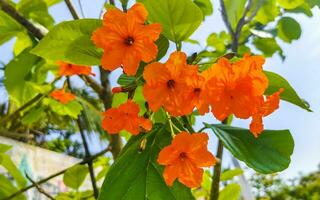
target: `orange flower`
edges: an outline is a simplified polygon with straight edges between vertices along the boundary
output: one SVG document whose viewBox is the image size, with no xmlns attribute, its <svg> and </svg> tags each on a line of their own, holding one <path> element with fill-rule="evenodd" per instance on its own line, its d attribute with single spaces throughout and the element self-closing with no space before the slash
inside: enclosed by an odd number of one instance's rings
<svg viewBox="0 0 320 200">
<path fill-rule="evenodd" d="M 163 176 L 167 185 L 172 186 L 173 182 L 177 179 L 182 183 L 190 188 L 199 187 L 202 181 L 203 170 L 202 167 L 208 167 L 213 166 L 216 162 L 215 157 L 207 150 L 208 136 L 206 133 L 200 133 L 190 134 L 186 132 L 181 132 L 174 137 L 172 144 L 162 149 L 159 154 L 158 161 L 161 165 L 165 165 Z"/>
<path fill-rule="evenodd" d="M 103 22 L 103 26 L 95 31 L 93 34 L 92 39 L 97 46 L 104 49 L 104 54 L 102 58 L 102 65 L 105 70 L 114 70 L 122 65 L 125 73 L 129 75 L 135 75 L 136 72 L 141 61 L 149 62 L 156 58 L 158 50 L 156 44 L 154 43 L 159 37 L 161 30 L 160 24 L 156 24 L 144 25 L 148 14 L 142 3 L 136 3 L 126 14 L 115 8 L 109 9 L 104 16 Z"/>
<path fill-rule="evenodd" d="M 252 56 L 246 55 L 244 58 L 234 63 L 230 63 L 226 58 L 222 58 L 215 64 L 205 72 L 204 72 L 208 78 L 206 85 L 211 105 L 212 105 L 212 111 L 215 117 L 220 120 L 224 120 L 228 116 L 232 114 L 241 119 L 246 119 L 252 116 L 253 120 L 251 126 L 250 125 L 252 133 L 256 136 L 263 130 L 262 121 L 262 117 L 271 114 L 274 110 L 278 108 L 279 100 L 279 96 L 282 90 L 268 98 L 265 103 L 263 95 L 268 86 L 268 80 L 262 70 L 262 66 L 264 63 L 264 58 L 261 56 Z"/>
<path fill-rule="evenodd" d="M 91 67 L 85 66 L 83 66 L 75 65 L 63 62 L 58 62 L 59 66 L 60 66 L 59 75 L 62 76 L 82 75 L 95 75 L 95 74 L 91 72 Z"/>
<path fill-rule="evenodd" d="M 139 117 L 138 115 L 140 110 L 138 104 L 135 103 L 130 100 L 129 99 L 126 103 L 122 104 L 117 108 L 113 108 L 109 109 L 105 112 L 104 111 L 104 116 L 102 124 L 103 128 L 110 134 L 116 134 L 120 132 L 121 130 L 125 130 L 133 134 L 134 135 L 138 135 L 140 132 L 140 127 L 141 127 L 145 130 L 149 131 L 152 127 L 152 124 L 150 120 L 143 117 Z"/>
<path fill-rule="evenodd" d="M 50 93 L 50 96 L 56 100 L 64 104 L 66 104 L 75 99 L 77 97 L 71 93 L 66 92 L 62 89 L 58 90 L 54 90 L 54 91 Z"/>
<path fill-rule="evenodd" d="M 151 110 L 156 111 L 162 106 L 172 115 L 176 116 L 185 115 L 189 110 L 189 100 L 187 99 L 188 95 L 192 91 L 192 87 L 187 85 L 187 81 L 185 80 L 187 73 L 187 69 L 192 65 L 187 65 L 186 61 L 186 57 L 185 53 L 181 52 L 175 52 L 170 55 L 169 60 L 164 64 L 157 62 L 150 64 L 146 66 L 144 71 L 143 76 L 146 82 L 144 86 L 143 91 L 144 96 L 148 103 Z"/>
</svg>

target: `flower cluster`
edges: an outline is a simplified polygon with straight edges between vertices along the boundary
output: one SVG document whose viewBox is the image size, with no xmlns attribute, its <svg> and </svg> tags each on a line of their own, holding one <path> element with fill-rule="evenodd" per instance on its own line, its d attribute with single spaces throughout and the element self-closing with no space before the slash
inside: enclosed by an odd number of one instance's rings
<svg viewBox="0 0 320 200">
<path fill-rule="evenodd" d="M 116 134 L 120 132 L 121 130 L 125 130 L 129 132 L 134 135 L 140 134 L 141 130 L 146 131 L 147 131 L 151 130 L 152 126 L 152 124 L 150 120 L 139 116 L 139 112 L 140 110 L 139 105 L 135 103 L 130 100 L 129 99 L 126 103 L 122 104 L 117 108 L 113 108 L 109 109 L 105 112 L 104 113 L 104 118 L 102 124 L 103 128 L 110 134 Z"/>
<path fill-rule="evenodd" d="M 142 75 L 145 82 L 143 88 L 143 94 L 151 111 L 155 112 L 162 108 L 172 116 L 178 117 L 191 114 L 196 108 L 201 115 L 211 111 L 218 120 L 225 120 L 228 116 L 233 115 L 238 118 L 245 119 L 251 118 L 250 130 L 256 138 L 263 130 L 262 118 L 274 112 L 279 106 L 280 95 L 283 89 L 269 96 L 264 95 L 268 85 L 268 80 L 261 67 L 265 61 L 263 57 L 246 55 L 233 63 L 225 58 L 221 58 L 209 68 L 199 73 L 198 65 L 187 64 L 187 57 L 185 53 L 178 51 L 171 54 L 167 62 L 163 63 L 157 62 L 152 62 L 156 57 L 158 50 L 154 42 L 158 39 L 161 29 L 160 24 L 144 24 L 148 14 L 142 4 L 136 3 L 126 14 L 117 9 L 110 9 L 104 16 L 103 25 L 93 33 L 92 39 L 97 46 L 104 49 L 104 54 L 102 58 L 102 66 L 107 70 L 113 70 L 121 66 L 127 75 L 135 75 L 141 61 L 147 62 Z M 210 167 L 216 163 L 216 158 L 207 150 L 208 136 L 205 132 L 192 134 L 185 132 L 181 132 L 173 137 L 172 144 L 161 150 L 158 159 L 159 164 L 165 165 L 164 178 L 168 185 L 172 185 L 176 178 L 188 187 L 198 187 L 201 183 L 203 171 L 202 167 Z M 139 105 L 130 100 L 116 108 L 108 109 L 104 114 L 103 127 L 109 134 L 115 134 L 125 129 L 135 135 L 142 131 L 151 130 L 152 126 L 151 121 L 139 116 Z M 115 87 L 113 93 L 126 92 L 120 87 Z"/>
</svg>

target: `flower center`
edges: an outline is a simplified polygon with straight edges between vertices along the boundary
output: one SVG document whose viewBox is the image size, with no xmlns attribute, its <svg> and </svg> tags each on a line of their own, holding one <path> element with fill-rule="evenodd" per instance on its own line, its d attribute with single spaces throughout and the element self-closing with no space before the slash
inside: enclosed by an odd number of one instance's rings
<svg viewBox="0 0 320 200">
<path fill-rule="evenodd" d="M 181 152 L 183 153 L 180 153 L 179 157 L 182 161 L 183 160 L 187 158 L 187 154 L 185 152 Z"/>
<path fill-rule="evenodd" d="M 129 36 L 129 37 L 124 40 L 124 43 L 129 46 L 131 46 L 134 42 L 134 38 Z"/>
<path fill-rule="evenodd" d="M 171 79 L 168 81 L 167 82 L 167 87 L 171 89 L 174 88 L 175 84 L 175 81 Z"/>
<path fill-rule="evenodd" d="M 200 94 L 201 90 L 200 88 L 195 88 L 194 91 L 195 94 L 198 95 Z"/>
</svg>

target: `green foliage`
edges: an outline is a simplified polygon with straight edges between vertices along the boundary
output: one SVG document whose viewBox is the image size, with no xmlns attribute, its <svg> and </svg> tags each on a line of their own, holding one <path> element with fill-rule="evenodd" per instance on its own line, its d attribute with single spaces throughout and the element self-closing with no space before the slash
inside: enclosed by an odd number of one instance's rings
<svg viewBox="0 0 320 200">
<path fill-rule="evenodd" d="M 0 154 L 0 165 L 4 167 L 10 174 L 14 179 L 19 187 L 21 188 L 26 186 L 27 182 L 26 180 L 19 170 L 15 165 L 11 159 L 9 155 L 5 154 Z"/>
<path fill-rule="evenodd" d="M 207 127 L 212 129 L 216 135 L 223 143 L 225 148 L 229 150 L 233 156 L 242 161 L 246 163 L 248 167 L 253 168 L 255 171 L 266 174 L 281 171 L 287 168 L 290 162 L 290 156 L 292 155 L 294 144 L 293 138 L 288 130 L 267 130 L 263 131 L 261 135 L 256 139 L 250 131 L 245 129 L 222 125 L 212 125 L 206 124 Z"/>
<path fill-rule="evenodd" d="M 278 32 L 278 37 L 282 39 L 284 41 L 289 43 L 293 40 L 299 39 L 301 34 L 301 28 L 298 22 L 292 18 L 290 17 L 282 17 L 278 22 L 277 28 Z"/>
<path fill-rule="evenodd" d="M 50 86 L 42 86 L 38 85 L 33 82 L 32 77 L 31 71 L 42 59 L 29 53 L 28 50 L 25 50 L 14 59 L 7 64 L 5 68 L 5 77 L 4 83 L 7 90 L 9 94 L 11 99 L 15 102 L 17 106 L 19 106 L 33 98 L 38 93 L 47 92 L 50 88 Z"/>
<path fill-rule="evenodd" d="M 71 101 L 66 104 L 63 104 L 53 99 L 49 98 L 45 98 L 43 101 L 43 104 L 50 107 L 51 110 L 57 114 L 61 116 L 69 116 L 72 118 L 76 119 L 80 113 L 82 109 L 82 108 L 81 104 L 76 101 Z"/>
<path fill-rule="evenodd" d="M 219 194 L 219 199 L 217 200 L 238 200 L 240 196 L 241 192 L 241 189 L 239 184 L 233 183 L 231 184 L 230 184 L 225 187 L 221 190 Z"/>
<path fill-rule="evenodd" d="M 234 168 L 236 169 L 227 170 L 222 173 L 221 172 L 220 179 L 221 181 L 225 181 L 233 179 L 236 176 L 241 175 L 243 174 L 243 170 L 239 168 Z"/>
<path fill-rule="evenodd" d="M 46 3 L 48 7 L 56 4 L 64 0 L 44 0 L 45 4 Z"/>
<path fill-rule="evenodd" d="M 170 40 L 174 42 L 179 43 L 189 38 L 191 35 L 198 27 L 202 21 L 203 17 L 201 9 L 194 3 L 190 0 L 160 0 L 162 1 L 154 0 L 140 0 L 145 6 L 149 13 L 148 17 L 151 22 L 157 22 L 161 24 L 163 31 L 163 35 L 167 37 Z"/>
<path fill-rule="evenodd" d="M 102 54 L 101 50 L 96 48 L 91 39 L 92 32 L 101 26 L 101 20 L 93 19 L 81 19 L 67 22 L 63 22 L 53 27 L 50 31 L 39 43 L 32 51 L 32 53 L 49 60 L 58 61 L 64 61 L 69 62 L 75 64 L 92 66 L 90 65 L 99 65 Z"/>
<path fill-rule="evenodd" d="M 73 189 L 78 190 L 79 188 L 83 183 L 85 179 L 88 174 L 88 167 L 84 165 L 75 165 L 67 170 L 64 174 L 63 179 L 64 184 L 69 187 Z"/>
<path fill-rule="evenodd" d="M 280 11 L 280 9 L 277 5 L 277 4 L 276 0 L 263 0 L 263 2 L 260 9 L 258 11 L 255 17 L 253 18 L 262 24 L 266 24 L 275 20 L 275 18 L 279 15 Z M 256 0 L 256 4 L 258 1 L 260 0 Z"/>
<path fill-rule="evenodd" d="M 17 35 L 17 34 L 25 31 L 25 30 L 19 23 L 14 20 L 9 16 L 1 10 L 0 11 L 0 45 L 9 40 L 13 37 Z"/>
<path fill-rule="evenodd" d="M 0 174 L 0 199 L 4 199 L 13 193 L 17 192 L 18 190 L 4 175 Z M 26 199 L 24 195 L 21 194 L 11 200 L 24 200 Z"/>
<path fill-rule="evenodd" d="M 4 153 L 11 149 L 12 147 L 12 146 L 4 144 L 1 144 L 0 142 L 0 154 Z"/>
<path fill-rule="evenodd" d="M 43 0 L 20 0 L 17 5 L 16 7 L 17 11 L 23 15 L 25 17 L 46 27 L 50 27 L 53 25 L 54 21 L 54 20 L 51 16 L 48 11 L 48 8 L 46 2 Z"/>
<path fill-rule="evenodd" d="M 156 160 L 160 149 L 169 144 L 170 142 L 170 133 L 166 131 L 163 125 L 156 125 L 151 132 L 132 137 L 128 142 L 122 151 L 120 156 L 111 167 L 106 177 L 98 200 L 109 199 L 107 200 L 130 199 L 163 199 L 170 200 L 172 199 L 177 200 L 181 199 L 182 200 L 194 199 L 191 194 L 189 189 L 176 181 L 172 187 L 168 187 L 165 183 L 162 176 L 163 167 L 159 166 Z M 147 142 L 145 146 L 141 145 L 143 141 Z"/>
<path fill-rule="evenodd" d="M 274 93 L 280 89 L 281 88 L 285 89 L 284 90 L 282 94 L 280 95 L 281 99 L 288 102 L 298 106 L 308 111 L 311 111 L 308 104 L 303 100 L 300 98 L 296 92 L 289 83 L 286 79 L 275 73 L 267 71 L 264 71 L 269 81 L 269 84 L 267 89 L 265 92 L 266 95 L 270 95 Z"/>
<path fill-rule="evenodd" d="M 225 53 L 226 49 L 226 45 L 231 43 L 231 38 L 229 34 L 224 31 L 223 31 L 219 33 L 220 34 L 214 33 L 210 34 L 208 38 L 207 39 L 207 45 L 213 47 L 216 51 L 221 53 L 221 54 Z"/>
<path fill-rule="evenodd" d="M 234 31 L 240 19 L 243 15 L 245 8 L 246 0 L 236 0 L 238 1 L 230 0 L 224 0 L 226 10 L 228 18 L 229 21 Z"/>
<path fill-rule="evenodd" d="M 293 9 L 299 6 L 304 3 L 304 0 L 277 0 L 277 1 L 280 5 L 282 7 L 286 9 Z"/>
<path fill-rule="evenodd" d="M 38 107 L 36 108 L 32 108 L 22 119 L 22 123 L 25 125 L 30 125 L 38 121 L 42 118 L 45 113 L 44 112 L 44 108 L 42 107 Z"/>
<path fill-rule="evenodd" d="M 169 47 L 169 43 L 168 39 L 161 34 L 157 41 L 155 42 L 158 48 L 158 54 L 156 60 L 159 60 L 165 56 Z"/>
<path fill-rule="evenodd" d="M 272 57 L 274 53 L 279 52 L 280 56 L 282 56 L 282 50 L 274 38 L 260 38 L 258 37 L 254 39 L 253 43 L 257 49 L 263 53 L 266 57 Z"/>
<path fill-rule="evenodd" d="M 200 8 L 202 12 L 204 17 L 207 16 L 208 16 L 212 15 L 213 11 L 213 6 L 211 0 L 194 0 L 193 2 Z"/>
</svg>

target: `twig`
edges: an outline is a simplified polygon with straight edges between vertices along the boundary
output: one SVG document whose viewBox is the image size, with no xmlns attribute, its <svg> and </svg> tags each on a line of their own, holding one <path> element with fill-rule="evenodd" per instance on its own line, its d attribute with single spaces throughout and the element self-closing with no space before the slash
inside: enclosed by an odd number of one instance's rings
<svg viewBox="0 0 320 200">
<path fill-rule="evenodd" d="M 34 184 L 37 190 L 48 198 L 52 200 L 53 200 L 55 199 L 42 188 L 33 180 L 31 179 L 27 173 L 25 173 L 27 179 L 33 184 Z"/>
<path fill-rule="evenodd" d="M 83 18 L 85 18 L 84 10 L 82 5 L 82 1 L 80 0 L 78 0 L 78 2 L 80 9 L 82 17 Z"/>
<path fill-rule="evenodd" d="M 69 0 L 64 0 L 64 1 L 66 4 L 70 12 L 74 19 L 80 19 L 71 1 Z"/>
<path fill-rule="evenodd" d="M 81 112 L 76 121 L 77 123 L 82 140 L 85 151 L 85 157 L 88 158 L 91 156 L 89 149 L 89 148 L 85 135 L 85 130 L 82 124 L 81 120 L 83 117 L 83 112 Z M 88 164 L 89 172 L 91 180 L 93 191 L 95 199 L 97 199 L 99 194 L 98 188 L 97 188 L 95 176 L 94 172 L 93 165 L 92 161 L 90 161 L 86 164 Z M 73 90 L 71 86 L 70 78 L 68 76 L 67 78 L 68 87 L 72 92 Z"/>
<path fill-rule="evenodd" d="M 44 37 L 44 33 L 39 29 L 36 27 L 29 21 L 25 18 L 19 13 L 18 13 L 16 9 L 4 0 L 0 0 L 0 7 L 3 11 L 9 15 L 17 21 L 22 25 L 33 35 L 38 39 L 40 40 L 41 39 Z"/>
<path fill-rule="evenodd" d="M 220 0 L 221 14 L 224 22 L 227 28 L 229 33 L 232 35 L 234 35 L 234 33 L 232 27 L 228 18 L 227 12 L 226 9 L 224 2 L 224 0 Z"/>
<path fill-rule="evenodd" d="M 102 151 L 88 158 L 86 158 L 80 162 L 75 165 L 81 164 L 80 165 L 86 164 L 90 161 L 93 161 L 99 157 L 112 150 L 110 146 L 108 147 Z M 52 175 L 37 182 L 35 183 L 38 185 L 40 185 L 56 177 L 65 173 L 69 168 L 67 168 Z M 33 185 L 28 186 L 24 188 L 23 188 L 17 192 L 1 200 L 8 200 L 12 199 L 17 196 L 21 194 L 34 187 L 35 187 L 35 184 L 31 184 Z"/>
<path fill-rule="evenodd" d="M 191 126 L 187 117 L 186 116 L 182 116 L 181 118 L 184 124 L 184 127 L 191 133 L 195 133 L 195 131 L 192 126 Z"/>
<path fill-rule="evenodd" d="M 83 75 L 79 77 L 84 80 L 99 96 L 102 96 L 103 91 L 103 87 L 99 84 L 92 78 L 90 76 L 86 76 Z"/>
</svg>

